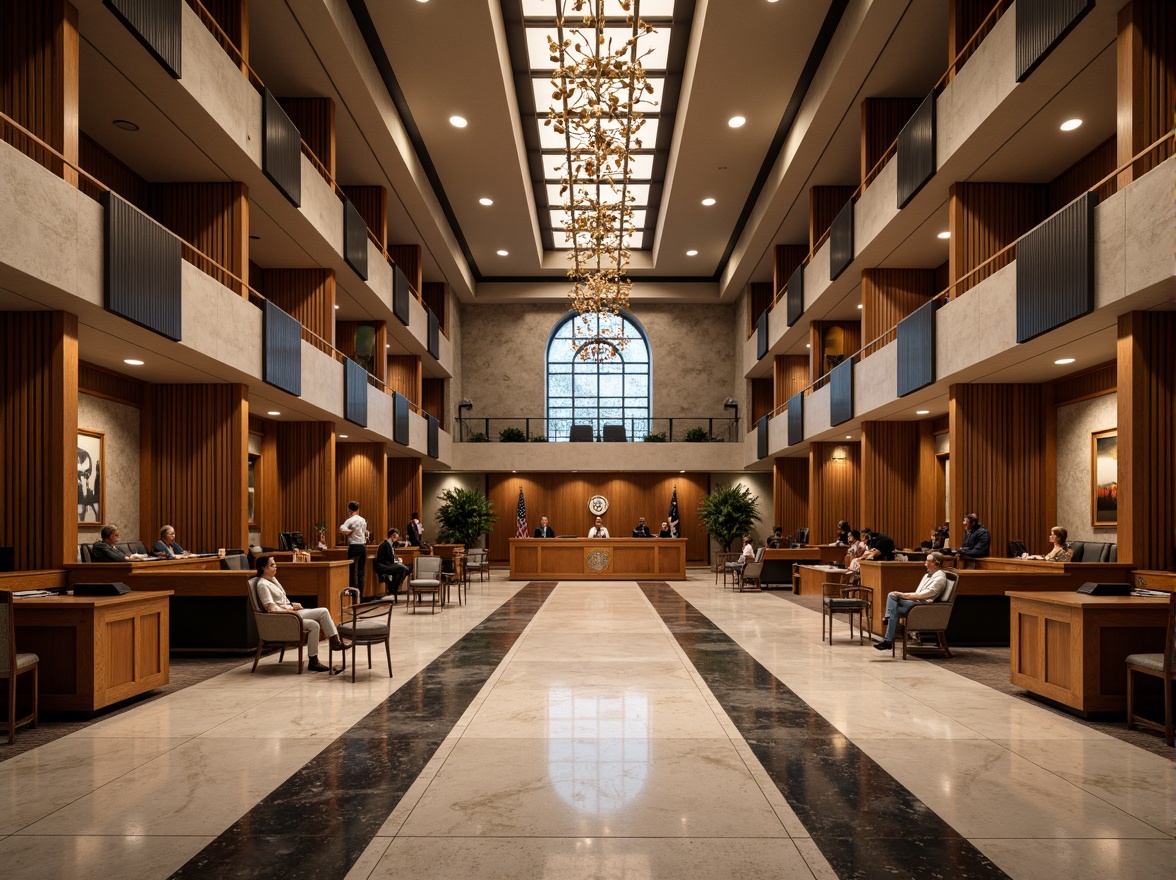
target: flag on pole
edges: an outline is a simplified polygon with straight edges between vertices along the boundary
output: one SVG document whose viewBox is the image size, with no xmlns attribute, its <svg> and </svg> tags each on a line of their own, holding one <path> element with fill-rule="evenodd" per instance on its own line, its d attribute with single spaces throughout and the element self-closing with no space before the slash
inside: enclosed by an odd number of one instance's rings
<svg viewBox="0 0 1176 880">
<path fill-rule="evenodd" d="M 517 519 L 516 538 L 524 538 L 529 536 L 526 508 L 523 489 L 520 487 L 517 509 Z"/>
<path fill-rule="evenodd" d="M 677 494 L 675 484 L 673 491 L 667 518 L 670 529 L 671 536 L 675 538 L 680 537 L 679 520 L 679 512 Z"/>
</svg>

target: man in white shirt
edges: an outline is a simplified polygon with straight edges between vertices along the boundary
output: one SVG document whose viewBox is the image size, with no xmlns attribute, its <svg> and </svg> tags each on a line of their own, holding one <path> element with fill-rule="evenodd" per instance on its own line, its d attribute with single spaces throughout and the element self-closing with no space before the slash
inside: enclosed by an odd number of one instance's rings
<svg viewBox="0 0 1176 880">
<path fill-rule="evenodd" d="M 609 538 L 610 536 L 608 530 L 603 525 L 602 518 L 598 516 L 595 520 L 595 524 L 593 528 L 591 528 L 588 534 L 588 538 Z"/>
<path fill-rule="evenodd" d="M 902 593 L 895 591 L 888 594 L 886 609 L 887 627 L 884 640 L 874 645 L 877 650 L 890 650 L 893 646 L 893 639 L 896 633 L 899 618 L 904 617 L 909 610 L 916 605 L 935 601 L 941 595 L 947 584 L 947 576 L 943 569 L 943 555 L 936 550 L 927 555 L 925 561 L 926 573 L 913 593 Z"/>
<path fill-rule="evenodd" d="M 358 501 L 352 501 L 347 505 L 351 515 L 339 528 L 339 532 L 345 534 L 347 539 L 348 559 L 352 562 L 351 569 L 351 586 L 358 590 L 360 597 L 363 598 L 366 578 L 366 546 L 369 534 L 366 520 L 358 514 L 360 506 Z"/>
</svg>

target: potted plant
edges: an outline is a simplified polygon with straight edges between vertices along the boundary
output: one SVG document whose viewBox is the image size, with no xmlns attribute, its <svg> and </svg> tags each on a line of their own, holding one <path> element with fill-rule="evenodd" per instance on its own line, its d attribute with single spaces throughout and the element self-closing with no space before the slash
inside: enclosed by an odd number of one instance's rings
<svg viewBox="0 0 1176 880">
<path fill-rule="evenodd" d="M 758 499 L 747 487 L 738 484 L 730 487 L 719 487 L 703 498 L 699 507 L 700 520 L 713 540 L 723 547 L 724 551 L 729 550 L 731 542 L 735 539 L 749 533 L 753 523 L 761 520 L 757 507 Z"/>
<path fill-rule="evenodd" d="M 547 438 L 542 435 L 534 435 L 529 438 L 529 442 L 548 442 Z"/>
<path fill-rule="evenodd" d="M 440 526 L 440 543 L 462 543 L 467 549 L 477 542 L 483 535 L 488 533 L 497 519 L 492 510 L 492 505 L 488 497 L 480 492 L 458 487 L 444 490 L 438 498 L 443 502 L 436 514 L 436 519 Z"/>
<path fill-rule="evenodd" d="M 488 442 L 489 440 L 488 436 L 482 432 L 473 432 L 467 437 L 465 442 L 472 443 L 481 443 Z"/>
<path fill-rule="evenodd" d="M 706 429 L 698 427 L 688 429 L 684 436 L 684 442 L 708 442 L 713 439 Z"/>
<path fill-rule="evenodd" d="M 506 427 L 500 431 L 499 438 L 499 442 L 526 442 L 526 435 L 522 429 L 515 427 Z"/>
<path fill-rule="evenodd" d="M 662 443 L 667 442 L 667 437 L 666 432 L 649 433 L 645 434 L 643 438 L 643 442 L 651 443 L 655 442 Z"/>
<path fill-rule="evenodd" d="M 327 549 L 326 538 L 326 523 L 323 521 L 314 522 L 313 528 L 317 535 L 317 540 L 316 549 L 322 550 Z"/>
</svg>

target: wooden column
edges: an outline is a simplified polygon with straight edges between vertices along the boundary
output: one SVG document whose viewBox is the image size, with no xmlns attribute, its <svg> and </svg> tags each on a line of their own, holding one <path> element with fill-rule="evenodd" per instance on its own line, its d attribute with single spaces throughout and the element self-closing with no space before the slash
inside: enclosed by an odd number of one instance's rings
<svg viewBox="0 0 1176 880">
<path fill-rule="evenodd" d="M 262 546 L 277 547 L 281 520 L 282 492 L 279 480 L 278 449 L 278 423 L 270 420 L 257 419 L 262 433 L 260 470 L 255 483 L 255 500 L 258 516 L 257 524 L 260 532 L 260 542 Z"/>
<path fill-rule="evenodd" d="M 264 295 L 276 305 L 294 317 L 307 329 L 333 346 L 335 342 L 335 319 L 336 281 L 333 269 L 265 269 L 263 276 Z"/>
<path fill-rule="evenodd" d="M 161 183 L 152 185 L 152 217 L 231 274 L 248 284 L 249 260 L 249 201 L 248 188 L 243 182 L 224 183 Z M 229 275 L 194 256 L 185 248 L 183 257 L 226 286 L 247 297 L 248 293 Z"/>
<path fill-rule="evenodd" d="M 422 376 L 421 357 L 413 355 L 392 355 L 387 358 L 388 375 L 387 382 L 389 387 L 406 397 L 415 404 L 420 405 L 422 397 Z"/>
<path fill-rule="evenodd" d="M 921 468 L 920 422 L 867 421 L 862 423 L 861 460 L 861 524 L 872 527 L 890 536 L 900 548 L 917 546 L 937 523 L 933 523 L 920 508 L 920 499 L 928 494 L 926 487 L 933 484 L 932 474 L 923 474 Z"/>
<path fill-rule="evenodd" d="M 336 148 L 335 107 L 332 99 L 325 97 L 316 98 L 279 98 L 278 103 L 298 129 L 302 140 L 328 172 L 332 183 L 336 172 Z"/>
<path fill-rule="evenodd" d="M 867 98 L 861 102 L 860 178 L 862 182 L 896 140 L 903 127 L 922 103 L 923 98 Z"/>
<path fill-rule="evenodd" d="M 1173 127 L 1173 105 L 1176 100 L 1176 10 L 1170 0 L 1131 0 L 1120 9 L 1118 15 L 1117 62 L 1117 167 L 1125 163 Z M 1140 159 L 1119 176 L 1119 185 L 1125 185 L 1148 171 L 1164 158 L 1164 153 Z"/>
<path fill-rule="evenodd" d="M 356 208 L 380 246 L 381 250 L 387 250 L 387 190 L 381 186 L 344 186 L 342 188 L 347 198 Z"/>
<path fill-rule="evenodd" d="M 336 497 L 335 463 L 336 453 L 335 426 L 333 422 L 277 422 L 277 449 L 278 481 L 281 493 L 281 503 L 276 532 L 287 531 L 302 531 L 308 543 L 313 543 L 316 523 L 325 523 L 328 545 L 332 542 L 331 530 L 339 525 L 335 520 L 339 513 Z"/>
<path fill-rule="evenodd" d="M 1147 570 L 1173 570 L 1176 566 L 1176 423 L 1176 345 L 1176 312 L 1132 312 L 1120 315 L 1118 323 L 1118 532 L 1119 560 Z"/>
<path fill-rule="evenodd" d="M 449 335 L 448 317 L 449 305 L 449 291 L 447 282 L 427 282 L 422 283 L 422 301 L 425 306 L 434 312 L 437 317 L 440 331 L 447 336 Z"/>
<path fill-rule="evenodd" d="M 803 390 L 810 382 L 810 358 L 802 355 L 777 355 L 774 360 L 774 385 L 775 389 L 774 408 L 785 404 L 797 393 Z"/>
<path fill-rule="evenodd" d="M 0 317 L 0 469 L 0 543 L 15 547 L 16 570 L 53 569 L 76 559 L 78 536 L 77 474 L 78 318 L 67 312 L 1 312 Z"/>
<path fill-rule="evenodd" d="M 394 526 L 401 530 L 402 538 L 406 538 L 404 532 L 412 512 L 421 512 L 423 498 L 421 458 L 411 457 L 389 457 L 387 461 L 388 486 L 387 491 L 388 516 L 389 528 Z M 435 523 L 424 523 L 427 541 L 436 541 Z"/>
<path fill-rule="evenodd" d="M 958 280 L 1007 246 L 1047 216 L 1049 190 L 1048 185 L 1009 183 L 969 183 L 957 182 L 950 186 L 949 207 L 950 231 L 949 256 L 951 281 Z M 1013 255 L 1007 254 L 986 267 L 953 291 L 952 298 L 957 297 L 1013 260 Z"/>
<path fill-rule="evenodd" d="M 839 442 L 814 442 L 810 445 L 809 464 L 809 513 L 810 543 L 821 544 L 836 540 L 836 523 L 840 520 L 861 521 L 861 451 L 859 443 L 850 441 Z"/>
<path fill-rule="evenodd" d="M 773 518 L 772 527 L 780 526 L 785 534 L 795 534 L 797 528 L 809 525 L 809 462 L 807 458 L 793 457 L 774 459 L 773 504 Z"/>
<path fill-rule="evenodd" d="M 855 186 L 812 186 L 810 192 L 809 252 L 813 251 L 817 243 L 830 228 L 838 213 L 843 209 L 855 190 Z"/>
<path fill-rule="evenodd" d="M 798 245 L 787 245 L 779 244 L 774 247 L 773 277 L 772 286 L 774 295 L 783 289 L 792 275 L 808 255 L 809 248 L 802 244 Z"/>
<path fill-rule="evenodd" d="M 871 346 L 865 354 L 870 354 L 895 339 L 895 333 L 890 331 L 904 318 L 923 305 L 938 292 L 936 285 L 936 271 L 932 269 L 865 269 L 862 276 L 862 335 L 863 343 Z M 884 337 L 873 345 L 869 344 L 880 337 Z"/>
<path fill-rule="evenodd" d="M 424 377 L 422 381 L 422 399 L 420 405 L 424 411 L 434 416 L 438 421 L 441 430 L 448 430 L 448 422 L 444 405 L 445 389 L 448 379 Z"/>
<path fill-rule="evenodd" d="M 756 430 L 758 420 L 765 415 L 769 414 L 775 407 L 774 396 L 774 381 L 771 377 L 750 380 L 750 405 L 751 409 L 750 418 L 745 419 L 747 433 Z"/>
<path fill-rule="evenodd" d="M 351 499 L 360 502 L 360 514 L 366 519 L 374 542 L 382 540 L 391 524 L 388 520 L 388 468 L 384 444 L 377 442 L 363 443 L 339 443 L 336 448 L 336 481 L 335 494 L 340 508 L 329 528 L 327 543 L 332 545 L 338 542 L 339 534 L 336 529 L 348 516 L 345 506 Z M 396 527 L 403 529 L 403 524 Z"/>
</svg>

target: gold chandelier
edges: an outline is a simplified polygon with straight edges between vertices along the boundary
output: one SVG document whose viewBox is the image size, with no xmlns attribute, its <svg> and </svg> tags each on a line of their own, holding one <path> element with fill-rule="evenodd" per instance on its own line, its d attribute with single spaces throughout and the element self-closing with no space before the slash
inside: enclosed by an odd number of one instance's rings
<svg viewBox="0 0 1176 880">
<path fill-rule="evenodd" d="M 566 25 L 562 4 L 557 5 L 557 39 L 548 38 L 551 61 L 558 65 L 552 76 L 553 100 L 546 123 L 565 139 L 565 154 L 562 166 L 560 196 L 564 199 L 566 240 L 571 244 L 569 276 L 574 285 L 568 296 L 584 327 L 572 340 L 581 359 L 605 360 L 619 354 L 627 344 L 619 314 L 629 306 L 632 284 L 627 274 L 630 257 L 627 238 L 634 231 L 633 196 L 629 189 L 631 151 L 642 149 L 638 134 L 645 122 L 635 106 L 644 94 L 654 92 L 646 77 L 637 46 L 639 40 L 655 30 L 637 17 L 633 0 L 616 0 L 627 15 L 629 35 L 618 47 L 606 33 L 605 0 L 571 0 L 571 10 L 583 15 L 578 25 Z"/>
</svg>

